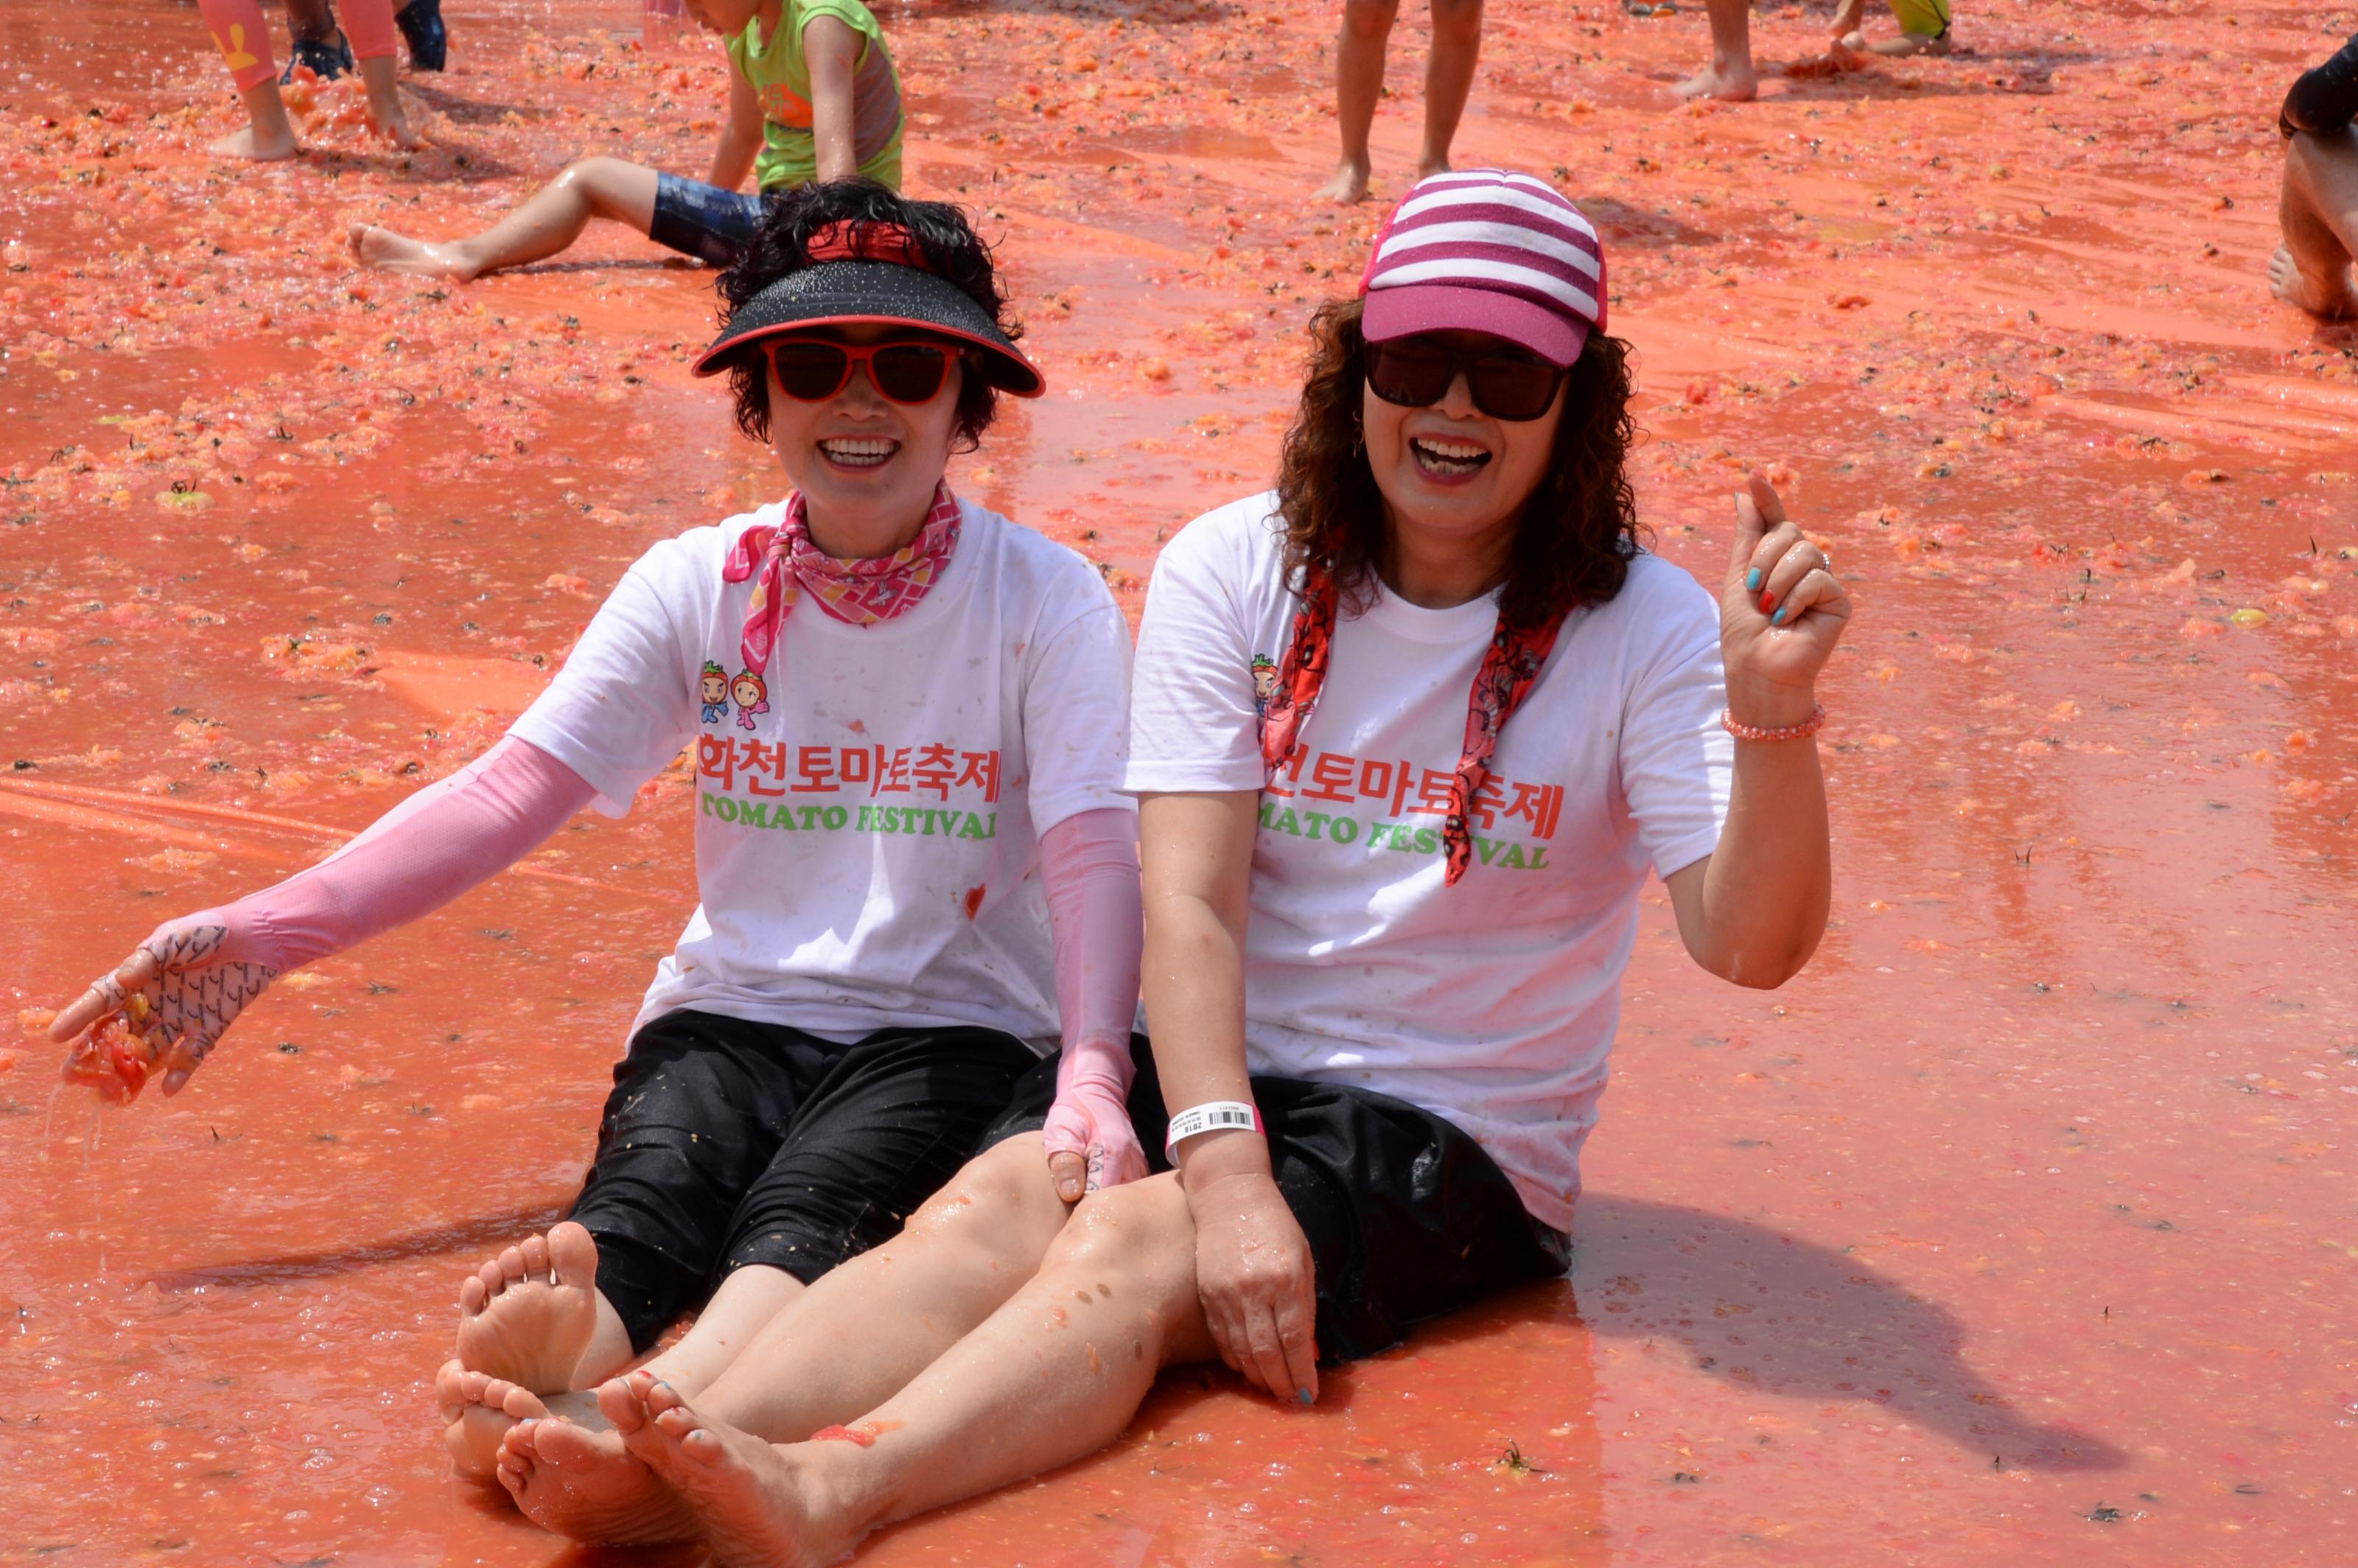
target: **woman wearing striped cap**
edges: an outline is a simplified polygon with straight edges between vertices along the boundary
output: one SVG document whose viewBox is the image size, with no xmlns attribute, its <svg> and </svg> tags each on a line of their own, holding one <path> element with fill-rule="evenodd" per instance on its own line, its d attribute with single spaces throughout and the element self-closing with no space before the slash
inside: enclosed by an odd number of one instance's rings
<svg viewBox="0 0 2358 1568">
<path fill-rule="evenodd" d="M 875 1527 L 1084 1455 L 1122 1430 L 1163 1366 L 1219 1358 L 1279 1400 L 1314 1402 L 1320 1366 L 1383 1350 L 1414 1324 L 1567 1267 L 1581 1145 L 1596 1115 L 1641 889 L 1660 873 L 1693 958 L 1736 984 L 1771 989 L 1799 970 L 1822 935 L 1831 885 L 1814 683 L 1849 614 L 1846 593 L 1760 479 L 1736 499 L 1734 554 L 1717 596 L 1641 547 L 1625 463 L 1633 433 L 1627 345 L 1606 334 L 1605 258 L 1578 209 L 1534 178 L 1477 170 L 1422 179 L 1383 228 L 1360 295 L 1318 313 L 1312 367 L 1275 491 L 1207 514 L 1174 538 L 1159 560 L 1139 637 L 1127 787 L 1141 799 L 1147 936 L 1143 992 L 1155 1042 L 1128 1102 L 1157 1173 L 995 1234 L 1029 1281 L 861 1422 L 799 1444 L 770 1444 L 706 1416 L 642 1375 L 607 1385 L 600 1404 L 727 1562 L 829 1562 Z M 898 1283 L 946 1293 L 957 1266 L 903 1243 Z M 865 1263 L 837 1271 L 810 1294 L 853 1288 Z M 1045 1085 L 1007 1121 L 1036 1127 Z"/>
</svg>

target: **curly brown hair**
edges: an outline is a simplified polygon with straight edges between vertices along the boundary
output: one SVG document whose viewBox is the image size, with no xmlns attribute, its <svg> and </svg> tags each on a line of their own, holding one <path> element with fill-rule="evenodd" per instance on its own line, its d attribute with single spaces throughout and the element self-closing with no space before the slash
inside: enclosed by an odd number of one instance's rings
<svg viewBox="0 0 2358 1568">
<path fill-rule="evenodd" d="M 1625 464 L 1637 437 L 1627 342 L 1595 332 L 1567 375 L 1550 467 L 1521 511 L 1500 596 L 1500 618 L 1511 625 L 1535 627 L 1581 605 L 1606 602 L 1618 594 L 1639 544 L 1639 523 Z M 1314 563 L 1332 572 L 1348 611 L 1357 614 L 1373 600 L 1384 535 L 1385 507 L 1365 452 L 1361 417 L 1367 350 L 1360 328 L 1364 300 L 1350 297 L 1321 307 L 1310 325 L 1314 346 L 1299 410 L 1283 443 L 1277 489 L 1285 531 L 1288 583 L 1298 586 Z"/>
</svg>

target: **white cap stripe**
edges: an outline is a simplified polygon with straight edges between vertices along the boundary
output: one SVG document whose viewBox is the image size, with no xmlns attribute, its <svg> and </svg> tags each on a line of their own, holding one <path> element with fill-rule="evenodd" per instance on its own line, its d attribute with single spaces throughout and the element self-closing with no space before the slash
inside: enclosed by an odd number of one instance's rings
<svg viewBox="0 0 2358 1568">
<path fill-rule="evenodd" d="M 1532 252 L 1572 266 L 1594 280 L 1602 270 L 1593 248 L 1587 250 L 1521 226 L 1476 221 L 1459 221 L 1427 224 L 1406 232 L 1395 231 L 1384 245 L 1385 260 L 1379 264 L 1379 277 L 1389 272 L 1389 258 L 1395 253 L 1436 243 L 1475 243 Z"/>
<path fill-rule="evenodd" d="M 1477 188 L 1461 188 L 1414 195 L 1401 204 L 1393 220 L 1395 228 L 1429 211 L 1439 208 L 1466 205 L 1510 206 L 1593 242 L 1597 238 L 1586 220 L 1560 197 L 1550 192 L 1545 198 L 1490 183 Z"/>
<path fill-rule="evenodd" d="M 1598 307 L 1595 295 L 1545 273 L 1531 268 L 1465 257 L 1401 264 L 1385 268 L 1379 277 L 1370 280 L 1370 289 L 1402 286 L 1429 281 L 1452 281 L 1478 278 L 1540 292 L 1574 309 L 1593 322 Z"/>
</svg>

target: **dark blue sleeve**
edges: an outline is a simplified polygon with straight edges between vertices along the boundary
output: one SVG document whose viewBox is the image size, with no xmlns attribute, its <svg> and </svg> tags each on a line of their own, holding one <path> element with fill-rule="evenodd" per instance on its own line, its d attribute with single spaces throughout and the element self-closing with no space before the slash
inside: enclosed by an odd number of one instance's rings
<svg viewBox="0 0 2358 1568">
<path fill-rule="evenodd" d="M 2358 116 L 2358 36 L 2354 36 L 2333 58 L 2300 76 L 2288 93 L 2280 111 L 2279 130 L 2287 138 L 2298 132 L 2316 133 L 2341 129 Z"/>
</svg>

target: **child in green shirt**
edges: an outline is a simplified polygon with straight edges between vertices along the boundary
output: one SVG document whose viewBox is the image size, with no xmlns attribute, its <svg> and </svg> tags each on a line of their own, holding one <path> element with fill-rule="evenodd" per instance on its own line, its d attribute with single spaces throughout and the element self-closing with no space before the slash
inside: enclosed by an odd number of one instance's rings
<svg viewBox="0 0 2358 1568">
<path fill-rule="evenodd" d="M 698 181 L 603 156 L 579 160 L 492 228 L 470 239 L 429 243 L 376 225 L 352 225 L 351 246 L 362 264 L 385 270 L 468 280 L 490 271 L 541 260 L 563 251 L 596 217 L 626 223 L 660 243 L 718 266 L 729 265 L 759 224 L 766 191 L 858 175 L 900 189 L 904 117 L 897 75 L 878 22 L 860 0 L 683 0 L 701 27 L 720 36 L 731 65 L 730 110 L 707 180 Z M 755 193 L 740 190 L 749 172 L 755 176 Z"/>
</svg>

